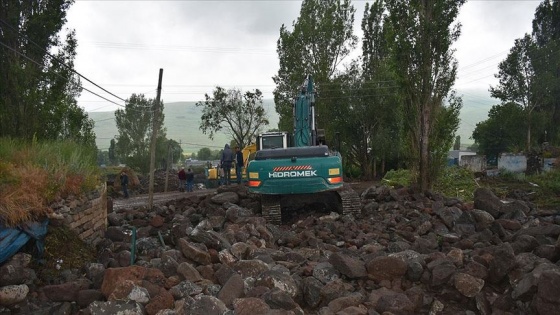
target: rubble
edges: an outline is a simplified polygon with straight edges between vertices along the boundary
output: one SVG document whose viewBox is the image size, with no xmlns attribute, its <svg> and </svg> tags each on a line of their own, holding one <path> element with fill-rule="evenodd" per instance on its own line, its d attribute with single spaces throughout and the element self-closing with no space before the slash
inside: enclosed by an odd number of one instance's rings
<svg viewBox="0 0 560 315">
<path fill-rule="evenodd" d="M 268 224 L 258 213 L 258 201 L 248 194 L 245 186 L 220 187 L 215 194 L 190 196 L 158 205 L 154 211 L 139 209 L 119 209 L 109 215 L 109 225 L 105 240 L 98 245 L 98 261 L 92 262 L 80 270 L 69 270 L 66 278 L 55 284 L 39 287 L 33 285 L 33 274 L 27 254 L 19 253 L 0 267 L 0 313 L 113 314 L 120 311 L 130 314 L 466 314 L 556 314 L 560 304 L 560 220 L 557 214 L 542 215 L 534 204 L 523 200 L 502 201 L 489 190 L 481 188 L 475 194 L 474 205 L 431 193 L 419 193 L 405 188 L 395 189 L 374 185 L 362 193 L 363 213 L 357 217 L 302 212 L 297 220 L 278 226 Z M 138 229 L 135 262 L 131 267 L 131 225 Z"/>
</svg>

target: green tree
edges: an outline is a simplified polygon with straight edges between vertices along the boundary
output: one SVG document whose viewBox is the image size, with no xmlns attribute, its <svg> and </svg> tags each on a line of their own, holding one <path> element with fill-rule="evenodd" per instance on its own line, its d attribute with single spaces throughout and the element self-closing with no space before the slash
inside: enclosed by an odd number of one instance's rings
<svg viewBox="0 0 560 315">
<path fill-rule="evenodd" d="M 210 148 L 205 147 L 200 149 L 199 150 L 197 155 L 199 160 L 209 160 L 213 159 L 213 154 Z"/>
<path fill-rule="evenodd" d="M 387 30 L 383 26 L 383 21 L 385 17 L 386 8 L 383 1 L 374 1 L 371 6 L 366 3 L 362 25 L 363 35 L 362 48 L 362 74 L 355 77 L 361 77 L 361 85 L 350 89 L 356 94 L 355 102 L 352 102 L 353 119 L 349 123 L 350 132 L 358 133 L 348 139 L 362 139 L 358 141 L 352 141 L 354 145 L 350 152 L 354 152 L 359 159 L 363 175 L 367 178 L 377 175 L 377 165 L 380 164 L 381 173 L 385 173 L 385 168 L 388 160 L 397 160 L 401 153 L 402 123 L 402 101 L 396 83 L 396 76 L 390 66 L 389 49 L 387 38 Z M 358 128 L 353 128 L 352 124 L 357 124 Z"/>
<path fill-rule="evenodd" d="M 236 89 L 227 90 L 218 86 L 213 92 L 212 96 L 205 94 L 205 101 L 196 103 L 196 106 L 202 107 L 202 113 L 200 125 L 200 129 L 212 139 L 216 132 L 222 131 L 231 136 L 234 141 L 241 147 L 245 146 L 255 139 L 257 134 L 269 123 L 263 106 L 262 93 L 258 88 L 253 92 L 247 91 L 242 95 L 240 90 Z"/>
<path fill-rule="evenodd" d="M 498 65 L 499 73 L 494 76 L 500 80 L 498 86 L 489 88 L 492 97 L 500 99 L 504 103 L 513 102 L 518 104 L 522 107 L 526 117 L 526 143 L 525 147 L 528 151 L 532 146 L 531 136 L 532 114 L 537 107 L 542 103 L 542 97 L 546 92 L 541 89 L 541 85 L 536 84 L 536 75 L 532 60 L 534 59 L 536 47 L 531 35 L 526 34 L 523 38 L 515 40 L 515 44 L 504 61 Z"/>
<path fill-rule="evenodd" d="M 543 93 L 542 105 L 539 109 L 548 114 L 548 119 L 544 124 L 547 131 L 547 136 L 542 139 L 553 143 L 557 145 L 560 144 L 560 104 L 560 0 L 547 0 L 541 2 L 537 8 L 533 22 L 533 30 L 532 34 L 537 48 L 533 60 L 533 65 L 536 75 L 535 79 L 537 85 L 540 86 L 545 93 Z"/>
<path fill-rule="evenodd" d="M 496 161 L 501 153 L 510 151 L 519 152 L 524 146 L 524 141 L 525 127 L 527 122 L 525 116 L 523 108 L 517 103 L 512 102 L 499 105 L 495 105 L 490 109 L 487 120 L 477 123 L 471 138 L 475 141 L 475 145 L 478 147 L 477 152 L 485 155 L 489 161 Z"/>
<path fill-rule="evenodd" d="M 445 100 L 448 106 L 439 106 L 435 108 L 435 122 L 433 125 L 433 129 L 430 135 L 430 144 L 429 148 L 430 152 L 430 172 L 429 176 L 434 179 L 438 178 L 442 169 L 446 166 L 447 161 L 448 151 L 452 148 L 454 140 L 456 140 L 455 135 L 460 123 L 459 115 L 462 107 L 462 99 L 456 96 L 455 92 L 453 90 Z"/>
<path fill-rule="evenodd" d="M 148 172 L 150 164 L 150 153 L 149 151 L 154 117 L 154 113 L 156 109 L 163 111 L 163 103 L 159 106 L 155 106 L 155 99 L 148 99 L 142 94 L 133 94 L 130 98 L 126 100 L 125 108 L 115 111 L 116 125 L 119 133 L 117 136 L 116 150 L 122 161 L 131 167 L 143 172 Z M 160 161 L 167 156 L 167 147 L 164 143 L 163 147 L 159 146 L 156 150 L 156 161 Z M 165 135 L 167 131 L 162 127 L 158 132 L 158 143 L 166 142 Z M 161 112 L 158 119 L 162 120 L 157 125 L 163 126 L 164 116 Z"/>
<path fill-rule="evenodd" d="M 73 1 L 67 0 L 39 1 L 0 1 L 0 87 L 0 136 L 6 136 L 27 139 L 70 139 L 95 148 L 95 137 L 93 131 L 93 122 L 81 108 L 77 106 L 76 99 L 81 91 L 79 80 L 73 71 L 73 63 L 76 53 L 75 33 L 71 30 L 63 40 L 59 34 L 66 21 L 66 13 Z"/>
<path fill-rule="evenodd" d="M 293 116 L 292 112 L 293 100 L 296 96 L 302 83 L 308 74 L 313 76 L 319 96 L 316 106 L 320 128 L 326 129 L 327 135 L 332 135 L 336 132 L 335 128 L 330 128 L 331 116 L 329 112 L 337 101 L 330 93 L 337 94 L 336 87 L 331 85 L 331 81 L 335 75 L 339 66 L 344 59 L 349 56 L 357 41 L 357 37 L 352 34 L 355 10 L 348 0 L 303 0 L 299 17 L 293 24 L 292 32 L 283 24 L 280 30 L 280 36 L 277 43 L 277 50 L 280 66 L 278 74 L 273 77 L 276 87 L 274 91 L 274 98 L 276 110 L 279 115 L 279 130 L 289 131 L 293 129 Z"/>
<path fill-rule="evenodd" d="M 466 0 L 424 0 L 420 1 L 410 0 L 387 0 L 388 16 L 385 23 L 391 32 L 389 38 L 393 39 L 390 46 L 393 63 L 403 95 L 405 119 L 405 129 L 408 135 L 413 173 L 417 175 L 416 182 L 422 190 L 430 189 L 437 176 L 438 163 L 432 163 L 435 158 L 432 153 L 435 148 L 429 142 L 433 140 L 435 130 L 439 129 L 436 118 L 450 92 L 456 78 L 457 66 L 451 47 L 460 35 L 460 23 L 455 23 L 460 8 Z M 450 133 L 446 137 L 454 138 L 454 133 Z M 447 143 L 445 140 L 438 143 Z"/>
</svg>

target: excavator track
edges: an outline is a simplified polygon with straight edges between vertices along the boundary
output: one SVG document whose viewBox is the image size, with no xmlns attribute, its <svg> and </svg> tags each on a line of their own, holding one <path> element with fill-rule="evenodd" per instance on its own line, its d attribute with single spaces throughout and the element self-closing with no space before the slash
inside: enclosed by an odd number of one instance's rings
<svg viewBox="0 0 560 315">
<path fill-rule="evenodd" d="M 342 200 L 343 215 L 353 215 L 355 216 L 360 214 L 362 206 L 360 196 L 349 186 L 345 184 L 343 188 L 337 192 Z"/>
<path fill-rule="evenodd" d="M 274 195 L 261 195 L 261 202 L 262 216 L 270 223 L 277 225 L 281 225 L 282 223 L 281 209 L 280 200 L 280 196 Z"/>
</svg>

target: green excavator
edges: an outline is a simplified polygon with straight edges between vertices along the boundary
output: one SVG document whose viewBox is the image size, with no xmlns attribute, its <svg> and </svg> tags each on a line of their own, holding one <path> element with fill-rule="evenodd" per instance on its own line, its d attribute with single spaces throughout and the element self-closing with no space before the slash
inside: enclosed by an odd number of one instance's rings
<svg viewBox="0 0 560 315">
<path fill-rule="evenodd" d="M 316 128 L 315 100 L 316 94 L 313 79 L 308 75 L 293 106 L 294 120 L 294 130 L 292 135 L 286 132 L 278 132 L 272 135 L 268 134 L 261 136 L 258 141 L 259 145 L 254 158 L 247 167 L 248 181 L 248 188 L 250 192 L 260 195 L 261 201 L 262 215 L 270 222 L 274 224 L 282 224 L 282 214 L 288 211 L 296 211 L 306 206 L 312 206 L 319 207 L 321 211 L 334 212 L 345 214 L 358 214 L 361 210 L 360 198 L 343 180 L 342 160 L 339 152 L 332 151 L 326 144 L 324 130 Z"/>
</svg>

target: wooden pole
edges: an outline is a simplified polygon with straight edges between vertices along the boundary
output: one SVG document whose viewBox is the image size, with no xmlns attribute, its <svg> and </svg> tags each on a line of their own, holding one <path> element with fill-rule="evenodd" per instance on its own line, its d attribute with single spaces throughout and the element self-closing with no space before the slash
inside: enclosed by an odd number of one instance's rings
<svg viewBox="0 0 560 315">
<path fill-rule="evenodd" d="M 149 190 L 148 205 L 148 209 L 152 210 L 153 206 L 154 180 L 155 172 L 155 156 L 157 137 L 157 133 L 160 127 L 159 124 L 159 119 L 161 108 L 160 99 L 161 95 L 162 81 L 163 69 L 159 69 L 159 75 L 156 101 L 154 105 L 153 126 L 151 141 L 150 146 L 150 171 Z"/>
<path fill-rule="evenodd" d="M 168 143 L 167 150 L 168 148 L 167 154 L 166 173 L 165 183 L 164 192 L 166 192 L 168 191 L 168 187 L 169 169 L 171 167 L 169 167 L 172 162 L 172 154 L 170 153 L 171 145 L 170 141 L 168 141 Z"/>
</svg>

